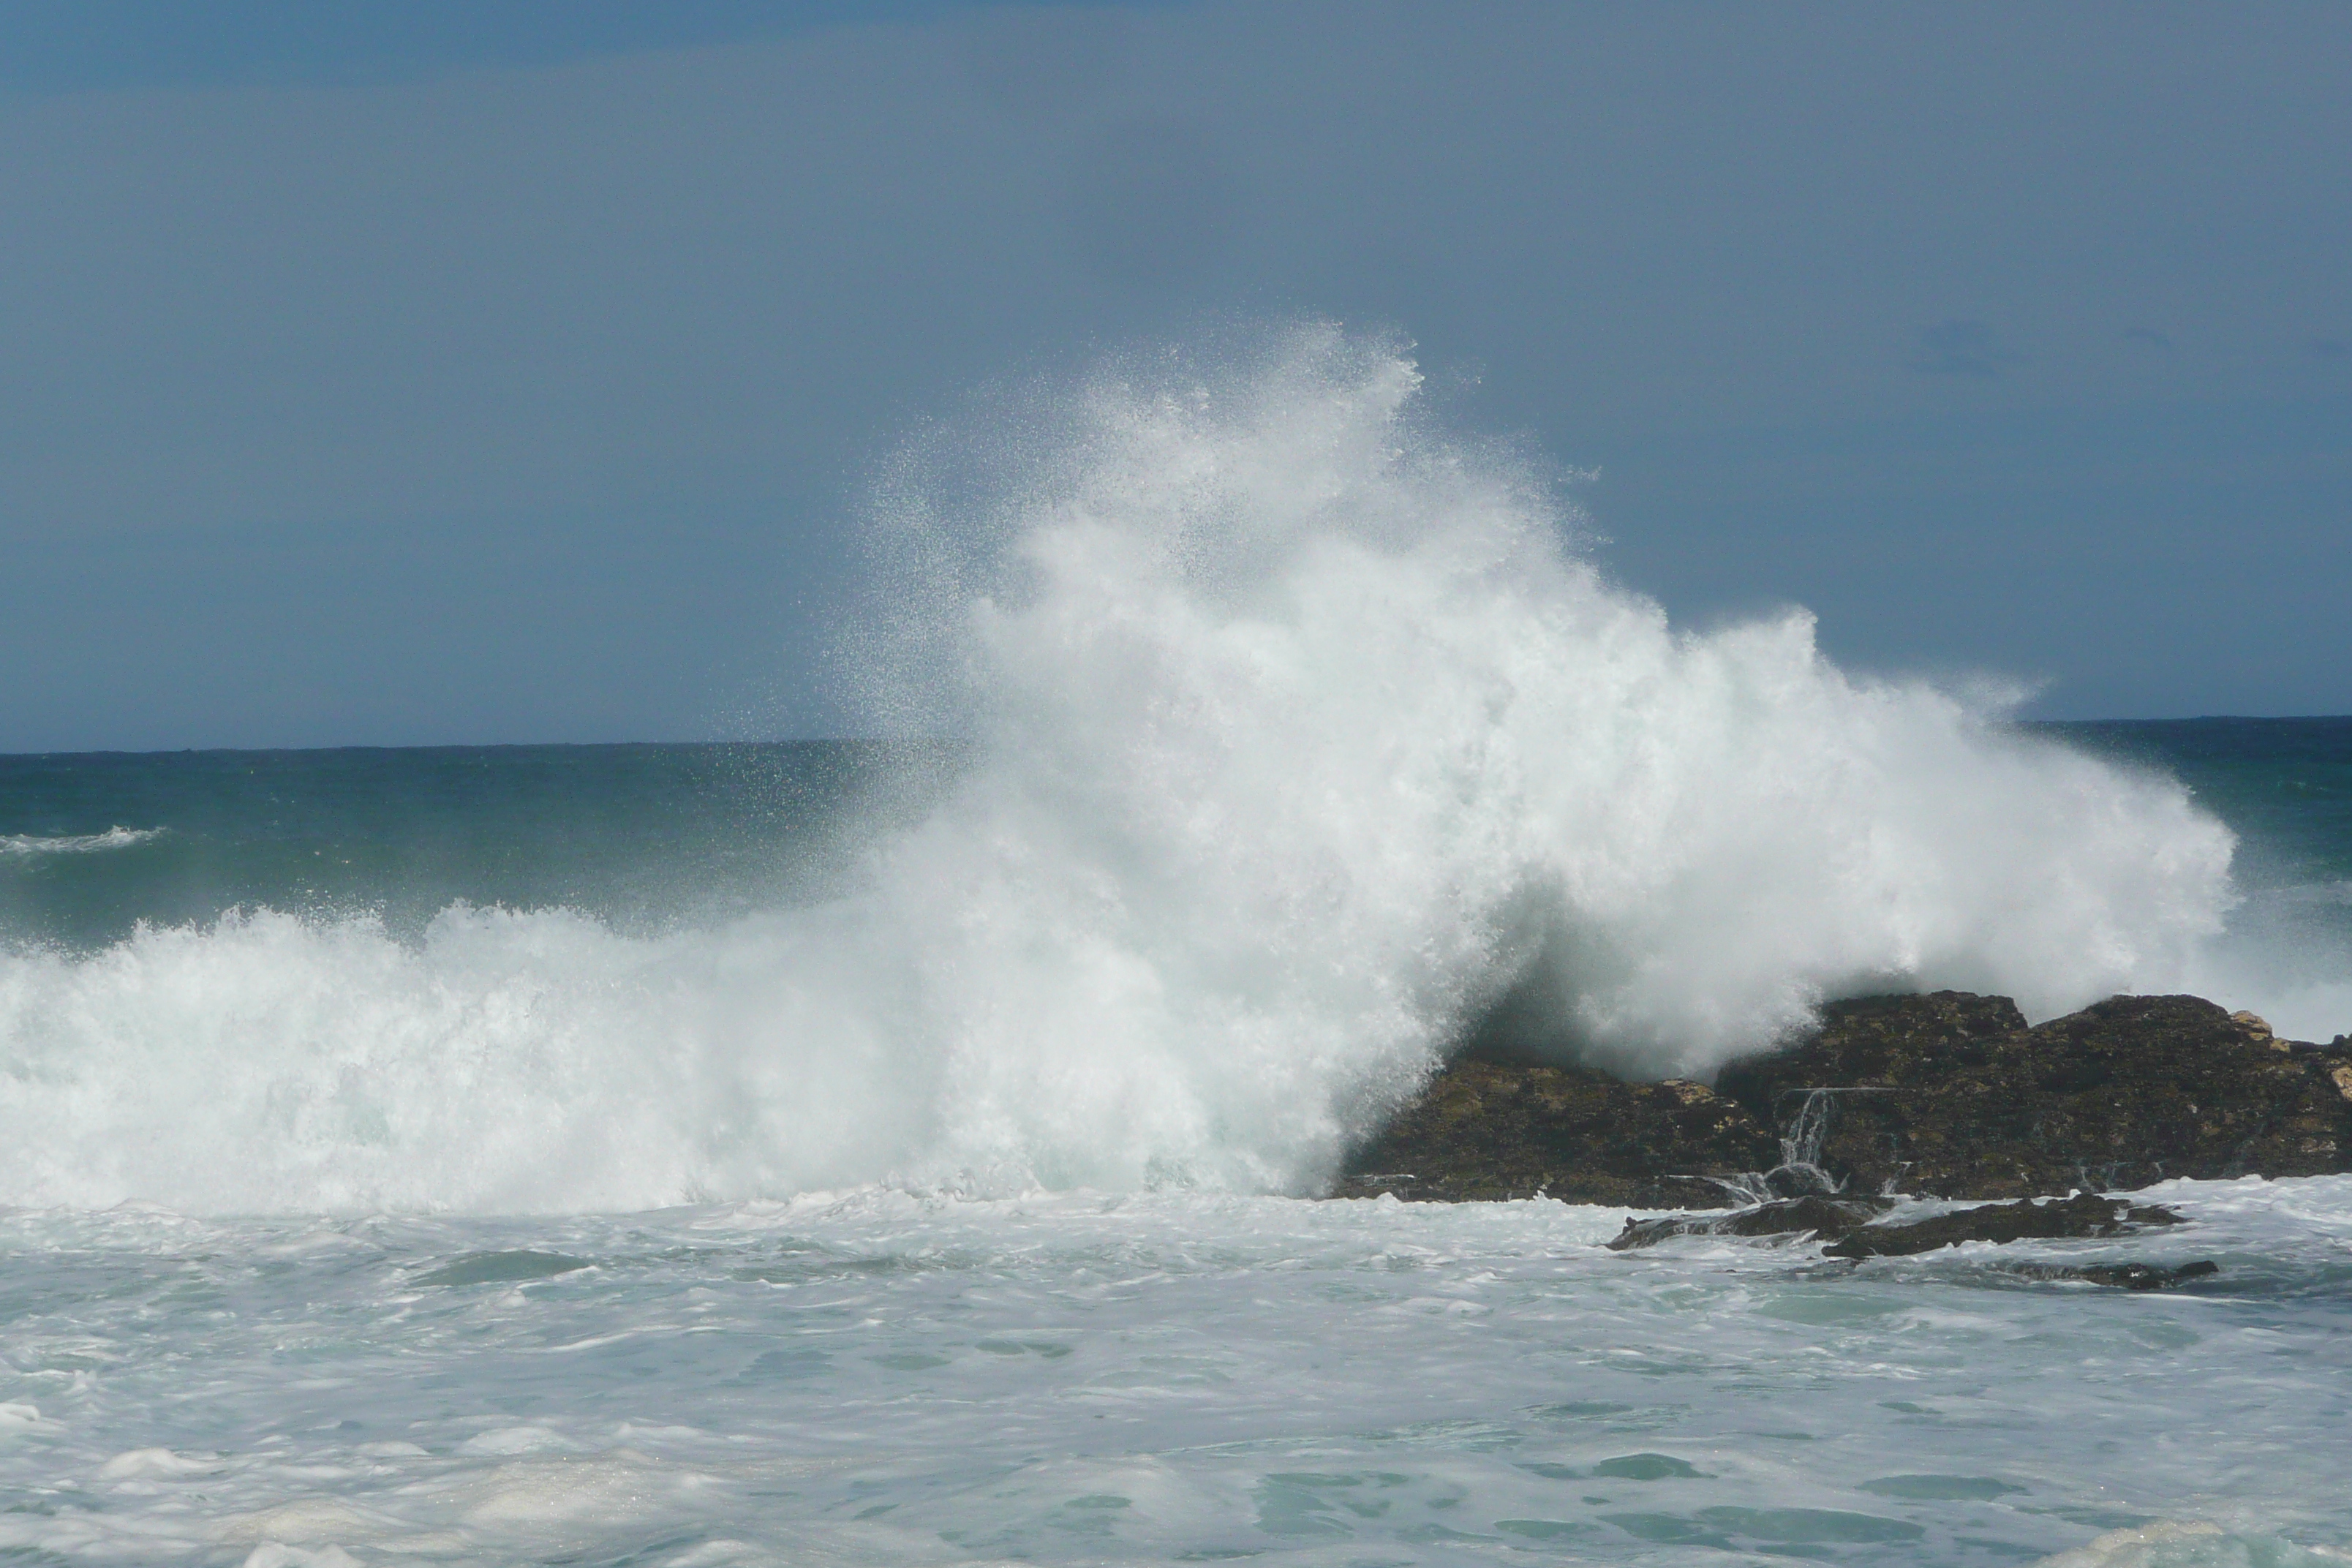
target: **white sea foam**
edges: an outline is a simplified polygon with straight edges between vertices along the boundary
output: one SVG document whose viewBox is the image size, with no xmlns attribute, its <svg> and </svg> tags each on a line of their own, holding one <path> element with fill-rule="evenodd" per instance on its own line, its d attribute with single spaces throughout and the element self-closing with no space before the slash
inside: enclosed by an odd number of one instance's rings
<svg viewBox="0 0 2352 1568">
<path fill-rule="evenodd" d="M 93 853 L 130 848 L 153 840 L 165 833 L 163 828 L 136 829 L 117 826 L 97 834 L 67 836 L 0 835 L 0 855 L 28 858 L 45 856 Z"/>
<path fill-rule="evenodd" d="M 2165 1184 L 2158 1194 L 2189 1223 L 2131 1237 L 2034 1240 L 1833 1267 L 1811 1245 L 1693 1237 L 1629 1255 L 1604 1250 L 1619 1213 L 1547 1201 L 1450 1205 L 1176 1193 L 951 1200 L 887 1191 L 614 1216 L 173 1219 L 147 1212 L 0 1213 L 9 1310 L 0 1327 L 0 1552 L 23 1563 L 188 1563 L 1096 1564 L 1228 1561 L 1314 1568 L 1376 1561 L 1469 1568 L 1521 1561 L 1638 1565 L 1776 1561 L 2016 1565 L 2074 1548 L 2061 1568 L 2341 1568 L 2352 1517 L 2342 1479 L 2347 1284 L 2352 1284 L 2352 1176 Z M 2139 1294 L 2022 1277 L 2019 1266 L 2202 1259 L 2221 1271 L 2183 1290 Z M 449 1267 L 553 1251 L 589 1266 L 539 1279 Z"/>
<path fill-rule="evenodd" d="M 625 1207 L 884 1180 L 990 1190 L 1078 1186 L 1307 1190 L 1486 1004 L 1513 985 L 1590 1056 L 1642 1074 L 1699 1073 L 1799 1024 L 1825 994 L 1918 984 L 2002 992 L 2049 1016 L 2116 990 L 2179 987 L 2231 908 L 2230 835 L 2173 784 L 2019 735 L 1998 709 L 1926 684 L 1858 678 L 1824 659 L 1801 611 L 1697 633 L 1606 578 L 1569 543 L 1575 521 L 1527 463 L 1426 427 L 1412 363 L 1391 345 L 1307 326 L 1223 365 L 1118 366 L 975 435 L 954 428 L 912 447 L 875 507 L 878 609 L 847 647 L 880 722 L 961 728 L 978 742 L 969 771 L 929 821 L 878 846 L 856 897 L 661 939 L 625 939 L 578 915 L 450 910 L 413 946 L 368 925 L 253 912 L 204 929 L 147 930 L 94 957 L 0 957 L 1 1201 L 99 1205 L 140 1196 L 199 1210 Z"/>
<path fill-rule="evenodd" d="M 2352 1555 L 2327 1548 L 2309 1548 L 2273 1538 L 2236 1536 L 2208 1521 L 2163 1521 L 2110 1531 L 2080 1547 L 2042 1559 L 2039 1568 L 2330 1568 L 2352 1561 Z"/>
</svg>

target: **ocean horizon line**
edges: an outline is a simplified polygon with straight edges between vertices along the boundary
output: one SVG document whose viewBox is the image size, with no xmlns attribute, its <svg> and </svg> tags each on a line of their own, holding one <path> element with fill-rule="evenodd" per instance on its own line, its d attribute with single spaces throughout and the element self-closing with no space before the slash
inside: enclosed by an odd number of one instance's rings
<svg viewBox="0 0 2352 1568">
<path fill-rule="evenodd" d="M 740 739 L 635 739 L 600 741 L 550 741 L 345 742 L 318 744 L 158 747 L 104 747 L 0 751 L 0 762 L 113 758 L 352 753 L 628 750 L 748 750 L 817 746 L 913 747 L 972 744 L 973 737 L 944 734 L 925 736 L 804 735 Z M 2163 717 L 2083 717 L 2061 719 L 2020 719 L 2007 721 L 2021 730 L 2179 726 L 2219 724 L 2275 725 L 2352 722 L 2352 714 L 2222 714 Z"/>
</svg>

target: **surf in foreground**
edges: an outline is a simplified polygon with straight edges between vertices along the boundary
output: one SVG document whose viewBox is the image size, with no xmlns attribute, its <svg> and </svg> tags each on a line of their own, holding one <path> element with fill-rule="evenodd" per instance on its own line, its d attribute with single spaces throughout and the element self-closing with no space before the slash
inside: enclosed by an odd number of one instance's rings
<svg viewBox="0 0 2352 1568">
<path fill-rule="evenodd" d="M 425 1562 L 639 1564 L 1207 1562 L 1467 1564 L 1547 1558 L 1628 1564 L 1775 1560 L 2000 1568 L 2126 1531 L 2080 1561 L 2098 1568 L 2324 1568 L 2313 1547 L 2352 1543 L 2342 1472 L 2352 1258 L 2352 1177 L 2166 1184 L 2148 1193 L 2189 1222 L 2126 1242 L 2024 1242 L 1844 1265 L 1804 1246 L 1687 1237 L 1634 1254 L 1602 1250 L 1621 1214 L 1545 1202 L 1451 1206 L 1169 1194 L 949 1201 L 887 1192 L 584 1220 L 195 1221 L 150 1211 L 0 1216 L 9 1307 L 0 1435 L 0 1551 L 28 1562 L 240 1563 L 281 1568 Z M 2215 1259 L 2221 1271 L 2174 1291 L 2139 1295 L 2047 1278 L 2072 1266 Z"/>
</svg>

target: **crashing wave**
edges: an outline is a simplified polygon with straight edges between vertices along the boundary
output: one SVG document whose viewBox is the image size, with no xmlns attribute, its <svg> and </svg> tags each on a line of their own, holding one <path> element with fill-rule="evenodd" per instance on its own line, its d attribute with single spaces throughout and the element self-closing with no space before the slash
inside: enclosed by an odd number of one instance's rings
<svg viewBox="0 0 2352 1568">
<path fill-rule="evenodd" d="M 1420 411 L 1418 371 L 1398 346 L 1309 323 L 1215 363 L 1137 360 L 918 441 L 883 483 L 871 519 L 878 591 L 844 653 L 877 729 L 968 735 L 969 766 L 928 821 L 877 844 L 854 896 L 655 939 L 625 938 L 581 915 L 450 910 L 412 945 L 369 923 L 250 912 L 204 928 L 151 929 L 93 956 L 0 955 L 0 1203 L 100 1205 L 136 1196 L 200 1210 L 618 1208 L 884 1182 L 1001 1192 L 1028 1187 L 1312 1189 L 1496 997 L 1542 1012 L 1563 1045 L 1635 1076 L 1697 1075 L 1802 1023 L 1824 996 L 1916 985 L 2002 994 L 2047 1016 L 2115 991 L 2173 986 L 2231 906 L 2231 835 L 2173 783 L 2019 733 L 2000 707 L 1926 683 L 1858 677 L 1823 658 L 1802 611 L 1696 632 L 1609 579 L 1571 543 L 1578 520 L 1528 461 L 1444 433 Z"/>
</svg>

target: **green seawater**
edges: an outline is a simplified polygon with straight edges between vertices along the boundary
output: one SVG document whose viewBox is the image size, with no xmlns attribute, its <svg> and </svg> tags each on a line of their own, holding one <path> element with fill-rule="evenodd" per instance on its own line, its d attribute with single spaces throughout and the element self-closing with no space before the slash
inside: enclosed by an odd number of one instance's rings
<svg viewBox="0 0 2352 1568">
<path fill-rule="evenodd" d="M 753 910 L 814 902 L 853 883 L 863 850 L 935 801 L 967 753 L 951 744 L 799 742 L 756 744 L 649 744 L 0 755 L 0 942 L 86 952 L 122 939 L 139 924 L 203 924 L 237 908 L 380 919 L 395 936 L 412 934 L 448 906 L 579 910 L 624 932 L 715 922 Z M 2024 728 L 2127 765 L 2171 773 L 2240 837 L 2235 873 L 2245 900 L 2232 915 L 2231 942 L 2290 954 L 2300 984 L 2352 981 L 2352 718 L 2070 722 Z"/>
<path fill-rule="evenodd" d="M 377 914 L 394 933 L 412 933 L 449 904 L 583 910 L 623 931 L 658 929 L 824 897 L 853 873 L 861 844 L 918 813 L 955 761 L 955 749 L 807 741 L 768 744 L 646 744 L 241 751 L 0 756 L 0 939 L 85 950 L 123 938 L 138 924 L 204 923 L 239 907 L 331 915 Z"/>
<path fill-rule="evenodd" d="M 2352 717 L 2285 719 L 2211 718 L 2179 721 L 2085 721 L 2032 726 L 2095 753 L 2168 772 L 2189 785 L 2199 803 L 2222 818 L 2241 837 L 2235 873 L 2248 889 L 2307 889 L 2314 898 L 2341 902 L 2352 896 Z"/>
</svg>

